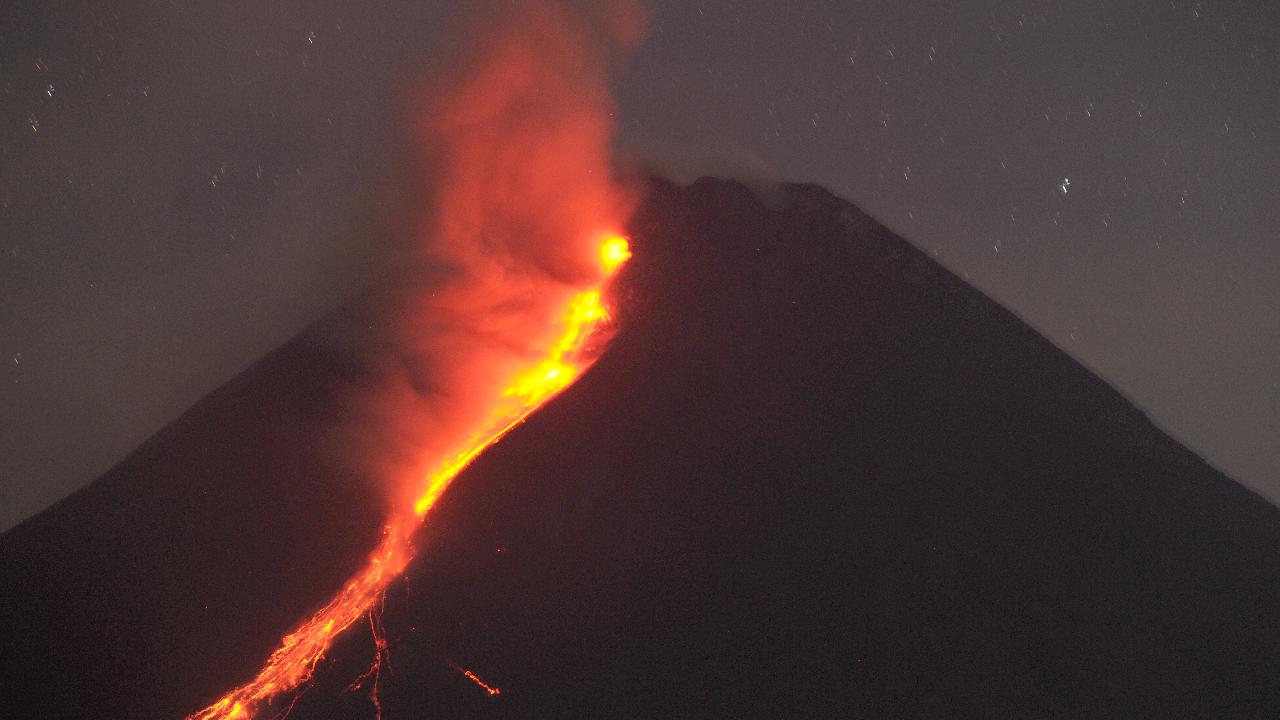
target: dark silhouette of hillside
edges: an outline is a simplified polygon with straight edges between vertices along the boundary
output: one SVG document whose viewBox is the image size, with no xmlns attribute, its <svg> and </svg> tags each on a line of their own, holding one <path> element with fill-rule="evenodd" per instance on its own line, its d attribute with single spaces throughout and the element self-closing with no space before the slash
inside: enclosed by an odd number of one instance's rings
<svg viewBox="0 0 1280 720">
<path fill-rule="evenodd" d="M 621 332 L 593 370 L 466 470 L 422 530 L 420 556 L 389 593 L 384 618 L 391 644 L 391 670 L 382 676 L 384 717 L 921 717 L 1275 717 L 1280 706 L 1280 511 L 1225 477 L 1164 434 L 1124 398 L 1016 318 L 853 207 L 814 186 L 784 186 L 773 210 L 740 184 L 704 179 L 686 188 L 657 180 L 630 229 L 636 256 L 621 278 Z M 323 327 L 293 342 L 209 398 L 88 489 L 0 538 L 0 627 L 5 628 L 4 679 L 22 705 L 50 717 L 162 717 L 197 709 L 252 672 L 280 634 L 345 577 L 373 543 L 379 515 L 358 481 L 327 465 L 310 430 L 344 408 L 323 388 L 360 385 L 359 359 L 322 341 Z M 373 656 L 367 632 L 344 636 L 292 718 L 364 718 L 373 713 L 362 691 L 342 692 Z M 504 691 L 491 698 L 450 665 L 468 668 Z"/>
<path fill-rule="evenodd" d="M 363 370 L 355 358 L 325 336 L 351 321 L 340 313 L 265 358 L 204 399 L 95 482 L 0 537 L 0 686 L 5 688 L 0 718 L 121 718 L 180 717 L 193 710 L 192 693 L 234 684 L 246 672 L 248 658 L 262 659 L 278 644 L 279 637 L 360 566 L 377 539 L 383 516 L 371 479 L 334 453 L 340 417 L 350 410 L 349 394 L 361 385 Z"/>
</svg>

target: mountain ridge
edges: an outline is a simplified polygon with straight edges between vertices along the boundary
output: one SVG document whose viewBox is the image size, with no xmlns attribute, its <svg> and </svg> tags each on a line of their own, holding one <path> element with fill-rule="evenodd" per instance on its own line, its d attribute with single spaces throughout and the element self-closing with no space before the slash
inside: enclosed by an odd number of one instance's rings
<svg viewBox="0 0 1280 720">
<path fill-rule="evenodd" d="M 686 187 L 656 179 L 629 229 L 636 255 L 619 284 L 618 334 L 595 368 L 468 468 L 422 530 L 420 556 L 388 595 L 386 615 L 394 671 L 383 682 L 385 717 L 416 717 L 425 712 L 518 717 L 581 715 L 871 717 L 1090 715 L 1104 717 L 1268 716 L 1280 707 L 1280 683 L 1269 670 L 1280 657 L 1280 512 L 1173 441 L 1131 402 L 1013 315 L 858 209 L 816 186 L 788 185 L 767 205 L 742 184 L 706 178 Z M 260 605 L 274 598 L 320 597 L 336 566 L 262 581 L 198 632 L 235 635 L 213 659 L 158 653 L 145 644 L 101 667 L 91 646 L 81 664 L 98 668 L 74 701 L 58 697 L 65 672 L 8 661 L 9 684 L 71 717 L 95 717 L 129 687 L 153 702 L 122 718 L 191 712 L 254 669 L 259 658 L 232 652 L 275 640 Z M 307 406 L 306 342 L 327 381 L 361 373 L 308 334 L 274 354 L 276 362 L 246 373 L 205 431 L 215 436 L 258 403 L 277 408 L 266 420 L 324 415 Z M 358 632 L 343 639 L 295 710 L 295 718 L 367 717 L 364 695 L 340 692 L 372 657 Z M 13 597 L 0 604 L 2 626 L 23 630 L 24 655 L 75 666 L 38 631 L 81 606 L 69 600 L 33 619 Z M 371 505 L 312 544 L 337 547 L 338 566 L 363 558 L 341 540 L 377 528 Z M 32 557 L 0 535 L 0 577 L 10 578 Z M 121 628 L 162 638 L 162 631 L 123 606 Z M 75 577 L 101 595 L 109 568 L 88 564 Z M 455 671 L 455 663 L 504 688 L 492 699 Z M 47 572 L 31 593 L 53 595 L 67 579 Z M 132 674 L 176 663 L 175 675 L 140 683 Z M 282 450 L 290 457 L 312 457 L 301 430 Z M 173 588 L 191 585 L 178 569 L 160 562 Z M 79 501 L 78 521 L 93 517 L 92 493 Z M 317 498 L 312 519 L 340 514 Z M 63 520 L 60 531 L 74 538 L 78 522 Z M 305 535 L 318 525 L 298 519 L 296 531 Z M 193 540 L 190 558 L 209 550 Z"/>
</svg>

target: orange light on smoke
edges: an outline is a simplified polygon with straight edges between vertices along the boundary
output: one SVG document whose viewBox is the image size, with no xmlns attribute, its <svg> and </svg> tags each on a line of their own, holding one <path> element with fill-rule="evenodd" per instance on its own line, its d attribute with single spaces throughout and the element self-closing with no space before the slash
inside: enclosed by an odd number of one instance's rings
<svg viewBox="0 0 1280 720">
<path fill-rule="evenodd" d="M 600 323 L 609 318 L 601 297 L 601 290 L 597 288 L 580 292 L 573 296 L 563 314 L 561 334 L 542 360 L 515 377 L 501 392 L 501 399 L 493 410 L 491 423 L 486 430 L 475 435 L 428 477 L 424 491 L 414 500 L 414 514 L 423 516 L 442 494 L 454 477 L 482 452 L 501 438 L 547 400 L 568 386 L 586 369 L 573 358 Z M 620 240 L 626 256 L 612 267 L 611 272 L 630 256 L 625 238 L 614 236 L 608 242 Z"/>
<path fill-rule="evenodd" d="M 594 332 L 609 316 L 601 296 L 607 279 L 631 256 L 625 237 L 609 235 L 598 249 L 601 258 L 614 258 L 607 271 L 593 287 L 574 294 L 562 312 L 558 337 L 546 348 L 543 358 L 520 372 L 494 397 L 490 422 L 469 435 L 466 442 L 440 462 L 438 469 L 425 478 L 424 489 L 412 503 L 412 515 L 397 512 L 384 528 L 383 538 L 366 565 L 322 608 L 283 639 L 254 679 L 231 691 L 205 709 L 188 716 L 188 720 L 247 720 L 278 695 L 296 690 L 309 681 L 336 637 L 360 619 L 369 616 L 379 653 L 371 672 L 375 678 L 387 650 L 377 615 L 387 585 L 404 570 L 414 553 L 410 539 L 417 521 L 438 501 L 454 478 L 482 452 L 494 444 L 553 396 L 567 387 L 589 367 L 592 357 L 582 352 Z M 464 674 L 493 696 L 501 690 L 486 684 L 468 670 Z M 376 707 L 376 679 L 371 689 Z"/>
<path fill-rule="evenodd" d="M 411 357 L 414 363 L 391 362 L 383 379 L 361 399 L 371 421 L 351 430 L 352 452 L 386 484 L 389 513 L 380 542 L 365 564 L 326 604 L 285 636 L 255 677 L 192 716 L 190 720 L 246 720 L 260 714 L 288 712 L 339 634 L 368 616 L 379 654 L 359 684 L 375 696 L 386 649 L 379 618 L 384 591 L 413 558 L 412 536 L 457 475 L 489 447 L 584 373 L 604 341 L 591 335 L 607 321 L 604 286 L 631 254 L 625 238 L 617 234 L 639 201 L 636 189 L 617 184 L 610 156 L 614 109 L 607 85 L 609 69 L 643 38 L 646 13 L 636 0 L 606 0 L 569 3 L 503 3 L 480 0 L 457 31 L 466 38 L 456 66 L 423 88 L 432 102 L 416 125 L 430 172 L 434 211 L 422 219 L 422 249 L 440 264 L 457 270 L 434 291 L 406 298 L 408 310 L 388 319 L 386 331 L 398 358 Z M 430 371 L 430 393 L 413 381 Z"/>
</svg>

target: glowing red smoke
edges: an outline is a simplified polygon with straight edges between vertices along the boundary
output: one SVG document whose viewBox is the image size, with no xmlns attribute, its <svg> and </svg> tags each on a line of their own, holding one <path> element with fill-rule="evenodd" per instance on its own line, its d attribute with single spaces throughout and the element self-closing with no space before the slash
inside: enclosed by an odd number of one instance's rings
<svg viewBox="0 0 1280 720">
<path fill-rule="evenodd" d="M 410 440 L 429 473 L 434 458 L 456 439 L 456 428 L 475 426 L 490 410 L 492 389 L 540 358 L 558 335 L 567 303 L 581 290 L 599 284 L 609 268 L 602 267 L 600 246 L 606 237 L 620 232 L 636 202 L 634 195 L 618 185 L 610 158 L 613 106 L 607 83 L 610 69 L 641 39 L 645 18 L 638 5 L 629 3 L 505 2 L 472 15 L 457 36 L 473 39 L 453 68 L 428 90 L 420 130 L 437 202 L 423 229 L 429 255 L 452 266 L 454 275 L 415 302 L 399 323 L 398 345 L 408 347 L 437 393 L 397 399 L 418 406 L 408 417 L 430 417 L 438 427 Z M 407 492 L 415 495 L 421 489 L 411 482 Z"/>
<path fill-rule="evenodd" d="M 410 295 L 389 319 L 391 351 L 378 389 L 365 400 L 364 432 L 378 435 L 352 444 L 387 478 L 389 512 L 383 539 L 365 566 L 313 615 L 288 634 L 257 676 L 192 717 L 248 718 L 303 688 L 336 635 L 367 616 L 378 642 L 374 668 L 356 683 L 371 682 L 374 693 L 386 648 L 375 613 L 386 588 L 414 554 L 410 539 L 418 524 L 464 465 L 582 373 L 598 353 L 592 333 L 608 317 L 602 290 L 606 279 L 630 255 L 621 231 L 635 200 L 616 183 L 609 158 L 612 106 L 606 82 L 612 64 L 640 39 L 644 21 L 638 6 L 625 3 L 498 3 L 473 18 L 465 34 L 472 42 L 456 70 L 431 89 L 421 131 L 430 176 L 437 189 L 433 215 L 422 222 L 427 254 L 451 268 L 445 280 Z"/>
</svg>

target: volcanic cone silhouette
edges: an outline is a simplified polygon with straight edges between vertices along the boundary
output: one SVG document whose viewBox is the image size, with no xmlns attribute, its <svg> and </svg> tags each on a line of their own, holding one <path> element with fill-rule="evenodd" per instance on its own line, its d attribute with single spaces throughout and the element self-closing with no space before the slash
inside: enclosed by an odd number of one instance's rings
<svg viewBox="0 0 1280 720">
<path fill-rule="evenodd" d="M 655 180 L 630 229 L 635 258 L 621 277 L 617 337 L 590 373 L 471 465 L 427 520 L 416 561 L 388 593 L 383 620 L 391 649 L 380 697 L 384 718 L 461 717 L 1276 717 L 1280 700 L 1280 512 L 1183 449 L 1110 387 L 1014 317 L 849 204 L 814 186 L 783 186 L 767 205 L 738 183 L 704 179 L 686 188 Z M 182 717 L 251 675 L 285 632 L 360 564 L 378 536 L 381 508 L 358 468 L 328 449 L 326 430 L 362 377 L 361 343 L 333 342 L 358 313 L 340 313 L 277 351 L 206 399 L 94 484 L 0 538 L 0 613 L 6 717 Z M 345 634 L 291 718 L 371 718 L 367 687 L 346 689 L 373 658 L 367 630 Z M 459 668 L 502 690 L 491 696 Z"/>
</svg>

